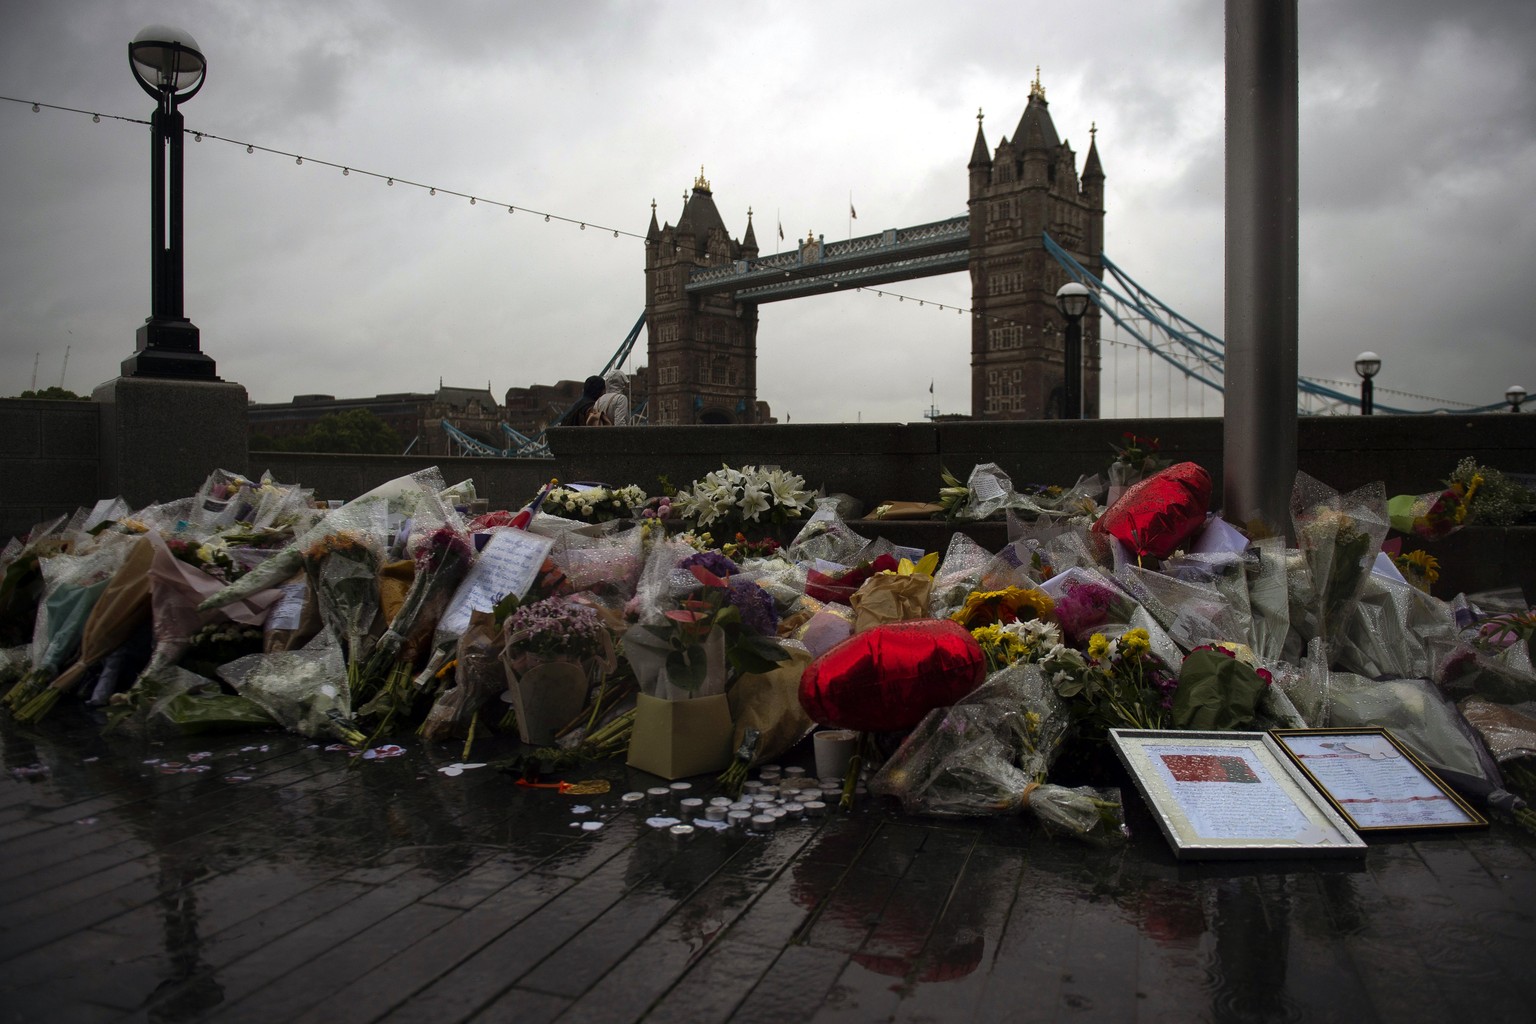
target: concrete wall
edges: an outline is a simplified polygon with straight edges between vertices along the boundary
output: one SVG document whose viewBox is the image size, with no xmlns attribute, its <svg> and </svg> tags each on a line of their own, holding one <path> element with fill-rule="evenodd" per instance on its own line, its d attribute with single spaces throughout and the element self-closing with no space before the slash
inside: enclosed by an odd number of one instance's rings
<svg viewBox="0 0 1536 1024">
<path fill-rule="evenodd" d="M 519 507 L 549 478 L 635 483 L 657 494 L 661 475 L 678 487 L 722 465 L 778 464 L 801 474 L 812 488 L 849 492 L 870 506 L 891 499 L 928 500 L 936 496 L 944 467 L 963 479 L 977 462 L 997 462 L 1019 483 L 1066 483 L 1106 469 L 1125 431 L 1158 437 L 1169 459 L 1197 461 L 1211 472 L 1221 494 L 1222 423 L 1209 419 L 913 424 L 814 424 L 551 429 L 549 436 L 556 460 L 498 459 L 257 452 L 232 452 L 201 465 L 163 454 L 134 459 L 138 482 L 155 481 L 157 500 L 191 494 L 209 471 L 222 468 L 257 474 L 269 469 L 278 480 L 310 486 L 319 498 L 348 499 L 390 479 L 436 464 L 449 484 L 469 477 L 492 508 Z M 1383 480 L 1389 494 L 1434 491 L 1465 455 L 1512 473 L 1536 474 L 1536 434 L 1527 415 L 1302 418 L 1298 428 L 1298 462 L 1301 469 L 1342 491 Z M 39 521 L 123 492 L 112 488 L 102 439 L 121 412 L 112 403 L 0 399 L 0 540 L 25 533 Z M 1442 563 L 1443 593 L 1520 583 L 1536 600 L 1536 526 L 1506 530 L 1467 530 L 1432 547 Z M 986 523 L 979 538 L 997 547 Z M 166 461 L 174 462 L 175 484 L 171 484 Z"/>
<path fill-rule="evenodd" d="M 37 522 L 71 512 L 81 505 L 92 505 L 98 499 L 99 445 L 99 407 L 93 402 L 9 399 L 0 400 L 0 546 L 13 535 L 25 535 Z"/>
<path fill-rule="evenodd" d="M 1205 419 L 984 422 L 899 425 L 874 424 L 616 428 L 554 428 L 548 434 L 563 478 L 636 483 L 654 493 L 658 473 L 680 486 L 721 464 L 777 464 L 801 474 L 811 486 L 849 492 L 871 504 L 891 499 L 928 500 L 938 492 L 941 467 L 964 479 L 975 464 L 995 461 L 1018 483 L 1072 483 L 1080 476 L 1104 472 L 1125 432 L 1159 438 L 1168 459 L 1197 462 L 1213 474 L 1216 495 L 1221 493 L 1222 421 L 1214 418 Z M 1298 425 L 1298 465 L 1303 471 L 1342 491 L 1380 480 L 1390 494 L 1436 490 L 1464 455 L 1516 474 L 1536 472 L 1536 431 L 1527 417 L 1504 414 L 1473 416 L 1396 416 L 1303 418 Z"/>
</svg>

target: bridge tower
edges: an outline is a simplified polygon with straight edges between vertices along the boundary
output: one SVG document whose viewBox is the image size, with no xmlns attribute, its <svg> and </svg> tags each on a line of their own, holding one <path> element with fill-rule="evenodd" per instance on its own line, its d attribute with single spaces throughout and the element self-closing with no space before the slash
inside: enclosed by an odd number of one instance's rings
<svg viewBox="0 0 1536 1024">
<path fill-rule="evenodd" d="M 742 241 L 731 238 L 717 209 L 702 169 L 675 225 L 658 226 L 654 201 L 646 242 L 646 319 L 648 338 L 648 418 L 653 425 L 756 423 L 756 366 L 757 302 L 738 302 L 728 293 L 691 295 L 685 290 L 691 271 L 757 258 L 758 249 L 750 213 Z"/>
<path fill-rule="evenodd" d="M 978 113 L 977 136 L 969 164 L 970 271 L 972 283 L 972 417 L 978 419 L 1023 419 L 1060 418 L 1063 408 L 1065 323 L 1055 304 L 1055 291 L 1068 280 L 1065 271 L 1043 250 L 1042 231 L 1048 233 L 1096 277 L 1102 277 L 1104 176 L 1096 147 L 1095 129 L 1080 177 L 1072 148 L 1057 136 L 1037 69 L 1025 110 L 1011 140 L 1005 135 L 990 156 Z M 1084 362 L 1082 411 L 1086 419 L 1099 416 L 1099 314 L 1096 306 L 1081 321 Z"/>
</svg>

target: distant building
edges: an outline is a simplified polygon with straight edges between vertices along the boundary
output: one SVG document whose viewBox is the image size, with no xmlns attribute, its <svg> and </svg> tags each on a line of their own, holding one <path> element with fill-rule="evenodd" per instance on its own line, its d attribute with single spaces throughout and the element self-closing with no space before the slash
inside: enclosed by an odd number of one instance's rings
<svg viewBox="0 0 1536 1024">
<path fill-rule="evenodd" d="M 501 449 L 508 445 L 499 425 L 504 416 L 489 388 L 462 388 L 441 386 L 433 393 L 394 393 L 365 398 L 341 399 L 325 394 L 299 395 L 288 403 L 252 403 L 248 408 L 248 434 L 280 439 L 303 435 L 324 415 L 366 408 L 398 433 L 403 449 L 408 449 L 413 455 L 444 456 L 458 454 L 458 446 L 441 426 L 445 419 L 470 436 Z"/>
</svg>

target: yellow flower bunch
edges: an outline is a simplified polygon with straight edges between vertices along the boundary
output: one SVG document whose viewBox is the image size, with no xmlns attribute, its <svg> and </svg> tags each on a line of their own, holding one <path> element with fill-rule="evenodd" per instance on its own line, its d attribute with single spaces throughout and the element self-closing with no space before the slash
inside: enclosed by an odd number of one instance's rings
<svg viewBox="0 0 1536 1024">
<path fill-rule="evenodd" d="M 1031 619 L 1049 620 L 1054 609 L 1054 602 L 1048 594 L 1035 588 L 1008 587 L 997 591 L 974 591 L 968 595 L 961 609 L 952 614 L 951 618 L 970 629 L 997 623 L 1007 623 Z"/>
</svg>

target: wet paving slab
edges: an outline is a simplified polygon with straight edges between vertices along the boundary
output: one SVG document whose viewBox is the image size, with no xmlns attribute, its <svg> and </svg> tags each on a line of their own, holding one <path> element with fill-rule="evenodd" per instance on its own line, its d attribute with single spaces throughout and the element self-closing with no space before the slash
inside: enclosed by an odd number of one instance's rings
<svg viewBox="0 0 1536 1024">
<path fill-rule="evenodd" d="M 1373 842 L 1364 860 L 1178 862 L 1133 792 L 1127 791 L 1130 841 L 1109 849 L 1048 836 L 1029 818 L 962 821 L 911 818 L 873 797 L 825 818 L 792 823 L 767 834 L 702 829 L 682 840 L 647 820 L 678 813 L 669 805 L 624 805 L 620 795 L 662 783 L 613 761 L 566 776 L 609 781 L 610 792 L 580 796 L 524 787 L 494 769 L 457 767 L 514 755 L 517 744 L 494 738 L 463 748 L 400 738 L 398 755 L 361 760 L 340 749 L 278 732 L 165 739 L 102 735 L 98 722 L 61 713 L 34 731 L 0 720 L 0 1021 L 662 1021 L 713 1022 L 894 1021 L 1529 1021 L 1536 1018 L 1536 838 L 1498 821 L 1488 830 Z M 715 796 L 713 779 L 699 778 L 692 795 Z"/>
</svg>

